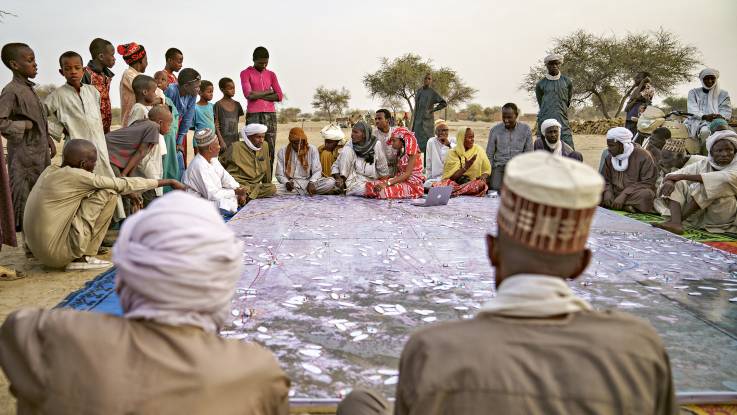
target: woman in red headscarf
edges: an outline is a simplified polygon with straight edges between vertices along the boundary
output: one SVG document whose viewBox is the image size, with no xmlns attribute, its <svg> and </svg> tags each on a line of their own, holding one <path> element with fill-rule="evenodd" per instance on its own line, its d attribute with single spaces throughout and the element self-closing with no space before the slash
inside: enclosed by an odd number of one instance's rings
<svg viewBox="0 0 737 415">
<path fill-rule="evenodd" d="M 366 184 L 365 197 L 383 199 L 396 199 L 419 198 L 423 196 L 424 192 L 423 184 L 425 180 L 423 173 L 422 157 L 414 133 L 403 127 L 399 127 L 393 131 L 387 143 L 393 147 L 398 152 L 397 161 L 397 175 L 391 178 L 373 181 Z"/>
</svg>

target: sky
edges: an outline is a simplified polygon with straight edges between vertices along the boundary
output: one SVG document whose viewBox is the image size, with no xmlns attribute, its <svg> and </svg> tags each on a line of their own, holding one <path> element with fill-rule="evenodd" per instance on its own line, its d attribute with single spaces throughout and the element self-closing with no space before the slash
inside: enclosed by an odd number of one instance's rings
<svg viewBox="0 0 737 415">
<path fill-rule="evenodd" d="M 453 68 L 467 84 L 479 90 L 473 101 L 486 106 L 500 106 L 507 101 L 516 102 L 524 112 L 536 112 L 537 106 L 519 86 L 529 67 L 540 62 L 553 43 L 553 39 L 581 29 L 597 34 L 621 34 L 664 28 L 675 33 L 681 41 L 699 48 L 702 62 L 721 71 L 720 88 L 737 93 L 737 23 L 737 0 L 685 1 L 681 0 L 613 1 L 578 0 L 557 2 L 530 0 L 503 2 L 483 0 L 421 1 L 411 0 L 360 2 L 342 0 L 278 0 L 257 3 L 234 0 L 160 2 L 132 0 L 121 2 L 26 0 L 3 0 L 0 8 L 18 15 L 5 17 L 0 25 L 0 43 L 15 41 L 27 43 L 34 49 L 40 70 L 35 82 L 61 84 L 64 80 L 58 72 L 58 56 L 66 50 L 78 51 L 87 61 L 89 42 L 96 37 L 108 39 L 115 45 L 134 41 L 145 46 L 149 57 L 148 75 L 164 67 L 164 52 L 173 45 L 184 52 L 184 67 L 193 67 L 214 84 L 224 75 L 237 80 L 240 72 L 252 63 L 251 56 L 255 46 L 267 46 L 271 56 L 269 68 L 275 71 L 287 98 L 281 105 L 312 113 L 311 98 L 318 85 L 338 89 L 345 86 L 351 93 L 350 108 L 378 108 L 380 101 L 371 99 L 362 83 L 363 75 L 378 70 L 382 56 L 392 58 L 411 52 L 432 60 L 435 65 Z M 119 106 L 119 76 L 114 79 L 111 91 L 113 106 Z M 699 85 L 698 79 L 680 86 L 675 94 L 685 96 L 689 89 Z M 119 55 L 113 71 L 120 76 L 127 66 Z M 10 81 L 10 71 L 1 70 L 0 85 Z M 234 98 L 245 102 L 239 90 Z M 221 96 L 216 87 L 215 101 Z"/>
</svg>

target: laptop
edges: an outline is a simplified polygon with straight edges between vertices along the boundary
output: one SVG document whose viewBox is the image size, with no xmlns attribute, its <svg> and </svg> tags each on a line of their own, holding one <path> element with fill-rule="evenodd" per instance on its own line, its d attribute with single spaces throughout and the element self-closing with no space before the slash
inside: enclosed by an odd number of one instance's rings
<svg viewBox="0 0 737 415">
<path fill-rule="evenodd" d="M 425 199 L 421 200 L 414 201 L 411 203 L 415 206 L 425 207 L 440 206 L 447 205 L 451 196 L 452 192 L 452 186 L 444 186 L 442 187 L 434 187 L 430 188 L 429 192 Z"/>
</svg>

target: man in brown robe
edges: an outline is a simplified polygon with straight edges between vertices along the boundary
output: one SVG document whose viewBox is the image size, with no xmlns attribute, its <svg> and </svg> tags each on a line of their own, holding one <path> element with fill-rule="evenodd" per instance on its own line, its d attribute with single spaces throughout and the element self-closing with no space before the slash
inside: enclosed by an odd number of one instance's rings
<svg viewBox="0 0 737 415">
<path fill-rule="evenodd" d="M 0 95 L 0 132 L 7 141 L 8 151 L 8 168 L 16 229 L 20 232 L 23 222 L 23 217 L 26 201 L 31 190 L 41 173 L 50 163 L 51 158 L 56 154 L 56 146 L 49 136 L 46 116 L 43 105 L 33 89 L 34 83 L 29 80 L 37 75 L 37 67 L 33 50 L 23 43 L 9 43 L 2 47 L 2 62 L 13 72 L 13 78 L 3 89 Z"/>
<path fill-rule="evenodd" d="M 241 273 L 242 244 L 224 223 L 212 203 L 179 191 L 173 191 L 155 201 L 147 208 L 127 218 L 113 249 L 113 261 L 117 267 L 116 290 L 120 297 L 124 317 L 62 309 L 51 310 L 25 309 L 12 313 L 0 329 L 0 365 L 9 380 L 11 393 L 18 399 L 18 413 L 29 414 L 237 414 L 288 414 L 289 381 L 271 352 L 253 343 L 219 337 L 218 332 L 231 314 L 231 300 Z"/>
<path fill-rule="evenodd" d="M 609 130 L 607 134 L 607 144 L 609 153 L 606 157 L 603 170 L 605 185 L 601 203 L 601 207 L 632 212 L 654 212 L 655 186 L 658 175 L 658 171 L 651 155 L 639 146 L 632 142 L 632 133 L 624 127 L 616 127 Z"/>
<path fill-rule="evenodd" d="M 517 156 L 507 164 L 503 185 L 497 236 L 487 235 L 488 255 L 496 271 L 497 296 L 489 301 L 473 319 L 434 325 L 414 332 L 401 354 L 394 414 L 399 415 L 465 414 L 470 415 L 493 413 L 508 414 L 677 414 L 668 356 L 656 332 L 648 323 L 628 314 L 615 311 L 596 311 L 583 299 L 576 297 L 566 281 L 581 276 L 592 255 L 586 246 L 590 226 L 604 183 L 597 172 L 583 163 L 538 151 Z"/>
</svg>

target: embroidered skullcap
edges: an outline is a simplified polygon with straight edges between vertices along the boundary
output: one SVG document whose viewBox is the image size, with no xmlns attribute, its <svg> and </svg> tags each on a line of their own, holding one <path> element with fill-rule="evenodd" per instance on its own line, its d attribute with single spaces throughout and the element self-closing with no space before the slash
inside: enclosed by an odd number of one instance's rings
<svg viewBox="0 0 737 415">
<path fill-rule="evenodd" d="M 129 65 L 131 65 L 141 60 L 146 56 L 146 52 L 144 47 L 134 42 L 120 45 L 117 46 L 117 52 L 122 55 L 125 62 Z"/>
<path fill-rule="evenodd" d="M 685 139 L 671 138 L 666 141 L 662 149 L 664 151 L 669 151 L 678 154 L 686 154 L 686 144 Z"/>
<path fill-rule="evenodd" d="M 544 63 L 546 64 L 552 61 L 557 61 L 562 64 L 563 62 L 563 58 L 561 55 L 555 54 L 550 54 L 544 58 Z"/>
<path fill-rule="evenodd" d="M 543 134 L 546 130 L 551 127 L 556 126 L 560 129 L 562 127 L 560 123 L 555 119 L 547 119 L 541 123 L 541 130 Z"/>
<path fill-rule="evenodd" d="M 597 171 L 585 164 L 571 159 L 556 156 L 548 152 L 536 151 L 521 154 L 511 159 L 506 167 L 497 222 L 499 232 L 534 250 L 564 254 L 578 252 L 584 249 L 595 210 L 599 203 L 604 186 L 604 180 Z"/>
<path fill-rule="evenodd" d="M 209 128 L 205 128 L 195 132 L 194 136 L 194 140 L 197 147 L 206 147 L 213 143 L 217 138 L 216 134 L 214 130 Z"/>
</svg>

